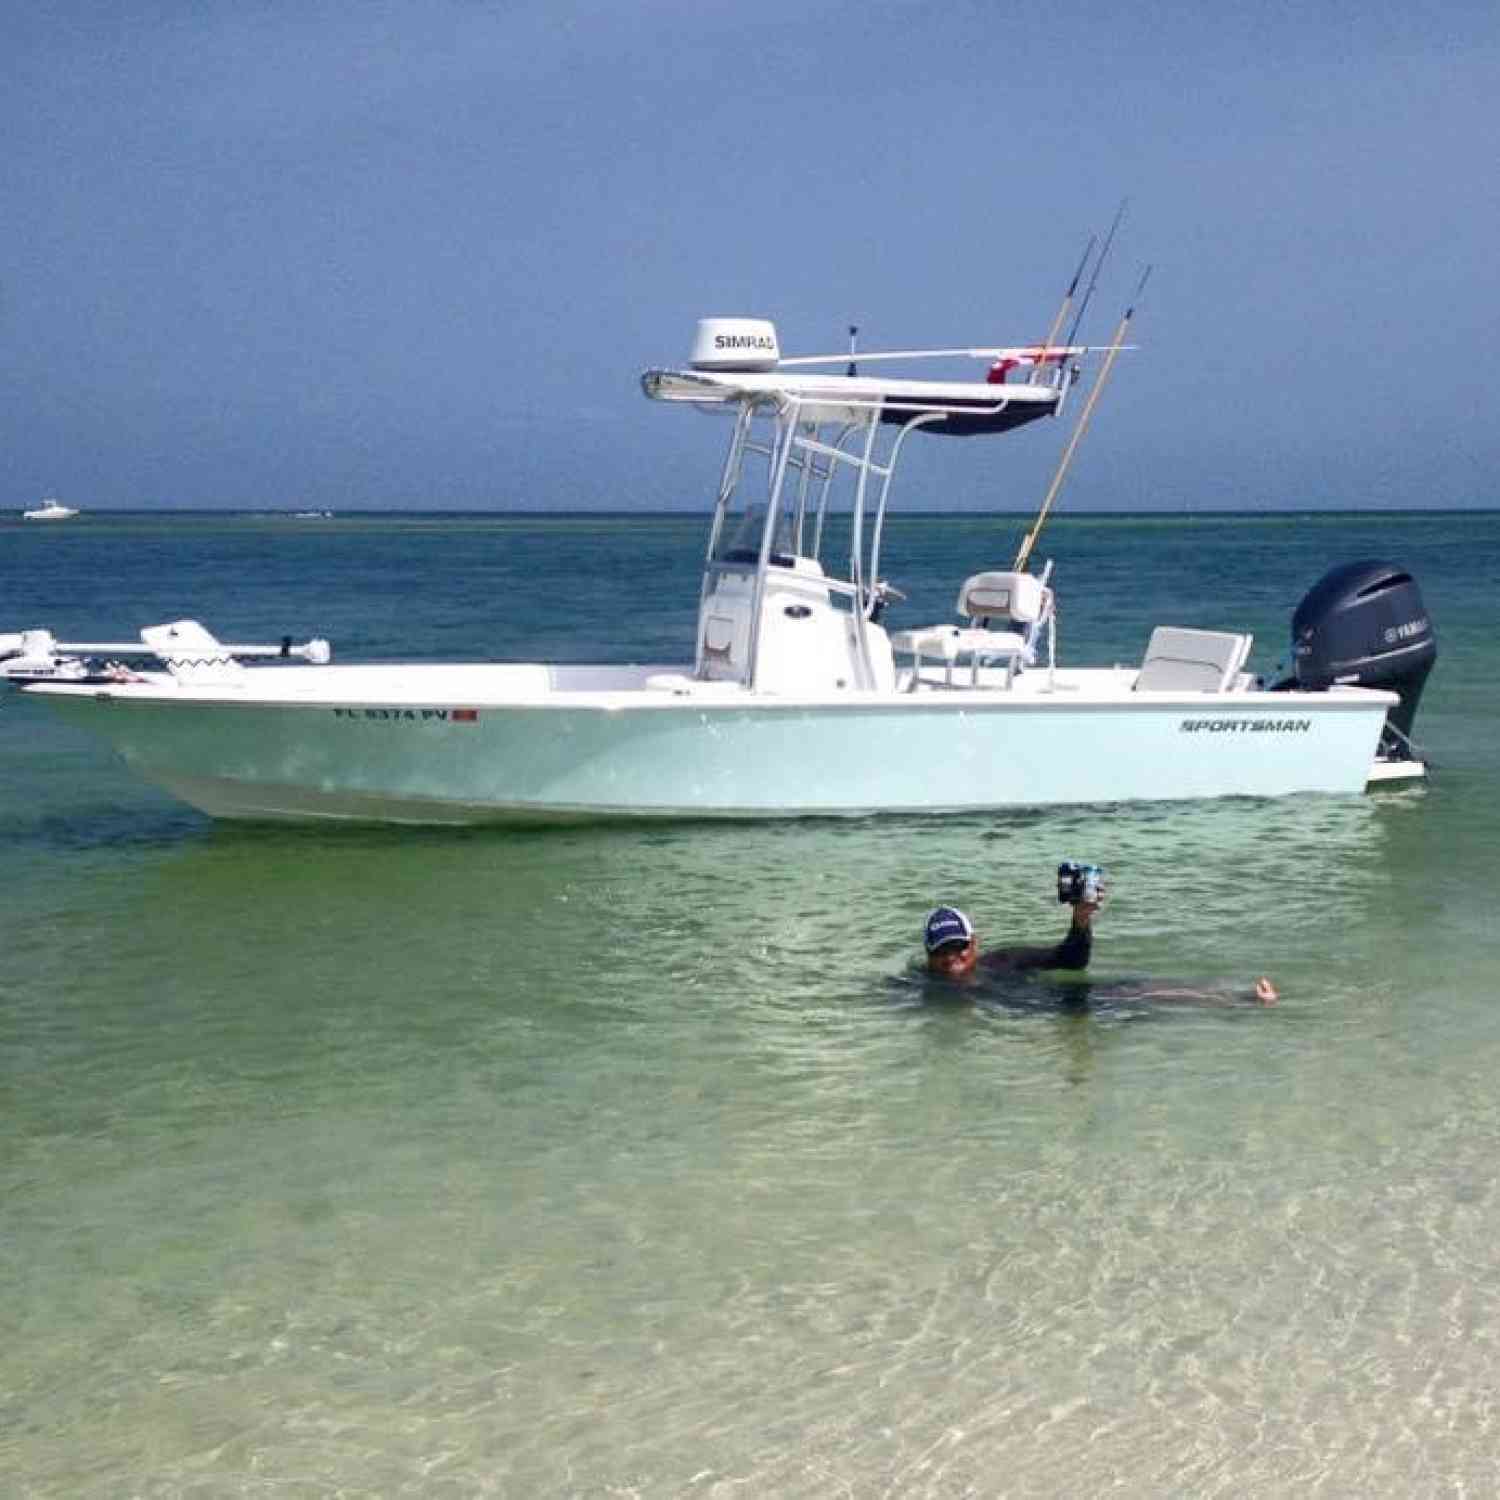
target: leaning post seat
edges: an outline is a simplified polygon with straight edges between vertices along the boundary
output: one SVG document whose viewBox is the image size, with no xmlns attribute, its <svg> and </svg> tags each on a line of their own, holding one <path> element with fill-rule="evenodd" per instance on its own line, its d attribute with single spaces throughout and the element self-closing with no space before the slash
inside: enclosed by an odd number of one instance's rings
<svg viewBox="0 0 1500 1500">
<path fill-rule="evenodd" d="M 1027 626 L 1042 619 L 1046 592 L 1042 579 L 1029 573 L 989 571 L 970 576 L 961 586 L 955 606 L 957 612 L 975 626 L 996 618 Z"/>
<path fill-rule="evenodd" d="M 968 659 L 971 685 L 977 685 L 981 664 L 1001 662 L 1007 667 L 1006 687 L 1011 683 L 1018 668 L 1034 664 L 1036 637 L 1043 626 L 1051 623 L 1053 600 L 1044 578 L 1025 572 L 986 571 L 967 578 L 958 592 L 955 609 L 968 625 L 941 625 L 892 634 L 892 648 L 913 654 L 912 687 L 917 686 L 923 657 L 940 661 L 945 665 L 945 685 L 952 685 L 954 665 L 961 659 Z M 992 623 L 1022 628 L 993 629 Z"/>
</svg>

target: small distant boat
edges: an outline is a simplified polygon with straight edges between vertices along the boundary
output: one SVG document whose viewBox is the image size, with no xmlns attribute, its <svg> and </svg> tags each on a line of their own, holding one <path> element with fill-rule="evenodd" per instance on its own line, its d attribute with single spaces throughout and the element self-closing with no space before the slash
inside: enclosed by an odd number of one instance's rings
<svg viewBox="0 0 1500 1500">
<path fill-rule="evenodd" d="M 64 505 L 54 498 L 48 498 L 38 507 L 23 512 L 23 518 L 29 520 L 63 520 L 75 517 L 79 514 L 78 510 Z"/>
<path fill-rule="evenodd" d="M 291 513 L 293 519 L 325 519 L 332 518 L 334 514 L 331 510 L 304 510 Z"/>
</svg>

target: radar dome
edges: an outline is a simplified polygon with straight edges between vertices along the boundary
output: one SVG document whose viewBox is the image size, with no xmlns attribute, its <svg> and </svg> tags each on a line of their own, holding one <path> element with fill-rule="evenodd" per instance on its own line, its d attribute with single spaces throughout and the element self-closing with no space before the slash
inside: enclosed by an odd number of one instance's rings
<svg viewBox="0 0 1500 1500">
<path fill-rule="evenodd" d="M 699 319 L 691 356 L 692 368 L 708 371 L 737 371 L 760 372 L 774 370 L 779 362 L 780 354 L 775 325 L 769 320 L 738 317 L 716 317 Z"/>
</svg>

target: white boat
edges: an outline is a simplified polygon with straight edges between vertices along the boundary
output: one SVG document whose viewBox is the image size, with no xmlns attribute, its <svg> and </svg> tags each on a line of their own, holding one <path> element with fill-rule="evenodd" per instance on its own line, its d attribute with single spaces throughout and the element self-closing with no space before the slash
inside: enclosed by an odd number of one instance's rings
<svg viewBox="0 0 1500 1500">
<path fill-rule="evenodd" d="M 78 510 L 64 505 L 54 498 L 48 498 L 38 507 L 23 511 L 23 519 L 50 521 L 68 519 L 78 516 Z"/>
<path fill-rule="evenodd" d="M 726 413 L 730 435 L 710 529 L 694 643 L 681 662 L 644 665 L 466 664 L 332 665 L 325 642 L 264 647 L 225 646 L 191 620 L 144 630 L 140 644 L 60 644 L 43 631 L 10 638 L 16 677 L 66 719 L 106 738 L 140 775 L 217 818 L 446 824 L 970 812 L 1024 806 L 1305 793 L 1360 794 L 1373 779 L 1421 775 L 1406 738 L 1435 645 L 1414 581 L 1386 564 L 1356 564 L 1329 575 L 1304 599 L 1294 678 L 1267 688 L 1247 674 L 1248 634 L 1160 627 L 1138 665 L 1074 669 L 1053 659 L 1058 606 L 1051 566 L 1028 565 L 1044 509 L 1017 560 L 956 580 L 955 619 L 891 631 L 885 617 L 900 595 L 883 577 L 882 537 L 894 474 L 910 440 L 999 434 L 1059 411 L 1087 351 L 1079 346 L 912 352 L 910 359 L 963 355 L 991 363 L 990 380 L 889 378 L 830 368 L 846 356 L 782 361 L 774 327 L 758 319 L 704 319 L 689 366 L 643 374 L 648 398 Z M 313 665 L 245 665 L 261 655 L 306 657 Z M 142 669 L 120 663 L 124 652 L 156 657 Z M 1029 378 L 1004 379 L 1018 363 Z"/>
</svg>

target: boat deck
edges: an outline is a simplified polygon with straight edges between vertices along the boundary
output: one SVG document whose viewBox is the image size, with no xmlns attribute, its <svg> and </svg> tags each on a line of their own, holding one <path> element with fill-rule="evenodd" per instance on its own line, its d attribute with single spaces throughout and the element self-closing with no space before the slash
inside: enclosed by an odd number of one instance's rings
<svg viewBox="0 0 1500 1500">
<path fill-rule="evenodd" d="M 508 706 L 592 708 L 729 706 L 770 710 L 856 704 L 909 709 L 920 703 L 953 707 L 1075 705 L 1152 706 L 1177 705 L 1208 711 L 1309 707 L 1325 712 L 1344 702 L 1350 707 L 1368 707 L 1372 698 L 1394 703 L 1395 695 L 1351 686 L 1312 693 L 1265 691 L 1250 684 L 1224 692 L 1135 690 L 1138 667 L 1031 669 L 1009 680 L 1003 668 L 960 669 L 950 675 L 943 667 L 924 667 L 918 677 L 903 668 L 892 691 L 843 691 L 815 695 L 779 695 L 749 690 L 740 684 L 697 680 L 681 665 L 552 665 L 536 663 L 405 664 L 253 667 L 205 680 L 185 680 L 154 670 L 127 681 L 36 683 L 23 690 L 45 696 L 109 698 L 124 702 L 208 703 L 303 706 L 504 707 Z"/>
</svg>

